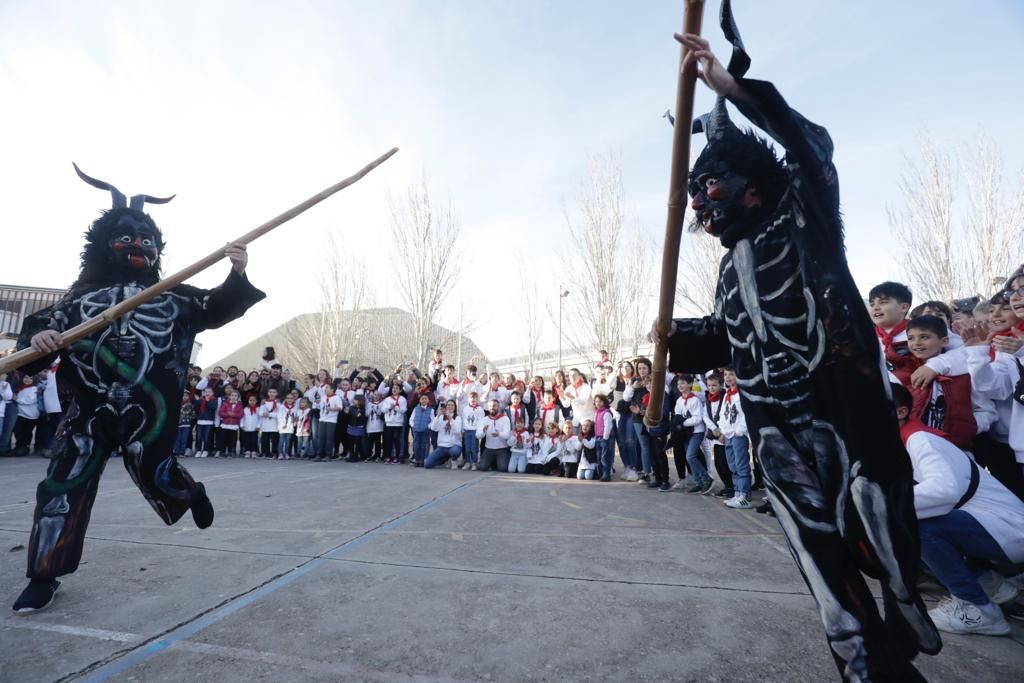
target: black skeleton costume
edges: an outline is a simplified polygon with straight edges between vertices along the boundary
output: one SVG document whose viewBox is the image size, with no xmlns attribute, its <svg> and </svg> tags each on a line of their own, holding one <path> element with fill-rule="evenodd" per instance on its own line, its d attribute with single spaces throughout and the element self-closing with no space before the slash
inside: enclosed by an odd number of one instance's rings
<svg viewBox="0 0 1024 683">
<path fill-rule="evenodd" d="M 209 526 L 214 514 L 202 484 L 195 481 L 171 454 L 193 342 L 199 332 L 226 324 L 266 296 L 233 268 L 224 283 L 211 291 L 181 284 L 140 306 L 86 338 L 60 350 L 61 362 L 57 381 L 73 393 L 55 437 L 54 456 L 45 480 L 39 485 L 28 556 L 27 576 L 34 581 L 51 580 L 77 570 L 99 480 L 109 455 L 118 451 L 130 476 L 154 510 L 170 526 L 191 508 L 198 525 Z M 113 186 L 86 176 L 75 166 L 80 176 L 94 186 L 112 192 L 113 207 L 94 222 L 87 234 L 79 278 L 57 304 L 26 318 L 17 347 L 28 347 L 33 336 L 47 329 L 63 332 L 135 294 L 158 280 L 163 237 L 151 218 L 141 210 L 144 204 L 170 201 L 138 194 L 130 200 Z M 45 368 L 56 355 L 52 353 L 34 365 Z"/>
<path fill-rule="evenodd" d="M 846 681 L 923 680 L 910 661 L 920 651 L 934 655 L 942 645 L 914 585 L 919 559 L 917 524 L 912 502 L 912 468 L 901 439 L 875 332 L 846 263 L 831 139 L 826 131 L 790 108 L 771 83 L 743 78 L 749 64 L 727 0 L 723 0 L 721 22 L 734 51 L 728 67 L 742 95 L 728 100 L 785 149 L 785 159 L 779 163 L 765 140 L 730 123 L 723 97 L 693 128 L 706 131 L 709 142 L 693 167 L 689 185 L 698 225 L 719 238 L 728 250 L 721 263 L 714 315 L 675 321 L 677 330 L 669 339 L 670 371 L 691 372 L 734 365 L 753 449 L 762 466 L 768 494 L 798 566 L 814 596 L 839 673 Z M 720 204 L 714 197 L 739 196 L 754 186 L 765 203 L 759 212 Z M 881 581 L 885 611 L 881 618 L 861 571 Z"/>
</svg>

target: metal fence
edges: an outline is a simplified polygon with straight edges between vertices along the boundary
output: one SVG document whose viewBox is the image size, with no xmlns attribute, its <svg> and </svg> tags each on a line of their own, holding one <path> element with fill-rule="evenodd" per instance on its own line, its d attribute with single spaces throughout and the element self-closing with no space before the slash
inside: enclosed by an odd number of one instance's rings
<svg viewBox="0 0 1024 683">
<path fill-rule="evenodd" d="M 0 337 L 11 339 L 17 337 L 22 327 L 25 317 L 54 304 L 64 295 L 66 290 L 16 286 L 12 285 L 0 285 Z"/>
</svg>

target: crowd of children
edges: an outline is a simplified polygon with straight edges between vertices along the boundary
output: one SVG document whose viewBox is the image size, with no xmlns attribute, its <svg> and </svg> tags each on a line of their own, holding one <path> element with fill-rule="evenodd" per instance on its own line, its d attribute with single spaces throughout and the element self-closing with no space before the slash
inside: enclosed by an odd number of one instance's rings
<svg viewBox="0 0 1024 683">
<path fill-rule="evenodd" d="M 755 507 L 751 492 L 763 487 L 760 469 L 752 458 L 736 375 L 731 368 L 717 368 L 702 376 L 652 376 L 652 363 L 643 357 L 613 363 L 603 351 L 592 368 L 557 370 L 551 378 L 481 373 L 472 363 L 459 372 L 437 349 L 425 370 L 403 364 L 387 375 L 369 366 L 335 368 L 294 379 L 268 349 L 260 370 L 215 367 L 205 378 L 193 367 L 182 400 L 175 454 L 181 456 L 380 463 L 572 478 L 608 482 L 615 476 L 663 492 L 675 490 L 722 497 L 730 510 Z M 1024 272 L 1018 271 L 995 296 L 946 302 L 929 301 L 914 307 L 909 287 L 889 281 L 870 289 L 868 307 L 891 380 L 895 411 L 914 468 L 916 509 L 920 521 L 923 563 L 951 593 L 931 614 L 939 629 L 959 633 L 1005 634 L 1010 631 L 999 605 L 1010 605 L 1022 587 L 989 570 L 1024 562 L 1024 302 Z M 60 412 L 53 369 L 39 377 L 0 378 L 1 449 L 8 448 L 13 431 L 19 455 L 33 442 L 45 444 Z M 665 381 L 663 421 L 653 428 L 644 423 L 652 381 Z M 766 498 L 755 505 L 758 512 L 773 513 Z M 675 463 L 676 482 L 669 475 L 669 452 Z"/>
</svg>

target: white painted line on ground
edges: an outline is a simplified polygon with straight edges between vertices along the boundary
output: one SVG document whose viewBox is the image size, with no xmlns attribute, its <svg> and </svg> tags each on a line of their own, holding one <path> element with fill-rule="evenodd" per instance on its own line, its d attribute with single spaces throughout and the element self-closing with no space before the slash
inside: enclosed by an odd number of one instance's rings
<svg viewBox="0 0 1024 683">
<path fill-rule="evenodd" d="M 19 629 L 47 632 L 111 641 L 130 643 L 141 639 L 136 634 L 84 627 L 79 627 L 60 624 L 54 624 L 35 620 L 30 614 L 25 616 L 8 618 L 0 621 L 0 626 Z"/>
</svg>

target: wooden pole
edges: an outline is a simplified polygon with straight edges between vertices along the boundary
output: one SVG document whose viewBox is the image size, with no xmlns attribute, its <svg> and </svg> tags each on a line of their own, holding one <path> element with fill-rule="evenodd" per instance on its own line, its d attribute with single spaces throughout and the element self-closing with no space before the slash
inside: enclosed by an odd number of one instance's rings
<svg viewBox="0 0 1024 683">
<path fill-rule="evenodd" d="M 662 422 L 663 404 L 668 348 L 668 332 L 671 325 L 674 306 L 679 254 L 686 207 L 688 199 L 687 188 L 696 68 L 696 64 L 685 72 L 680 68 L 677 86 L 668 208 L 662 266 L 657 324 L 660 342 L 655 346 L 649 404 L 644 419 L 647 426 L 654 426 Z M 704 0 L 686 0 L 683 24 L 683 33 L 699 34 L 701 29 Z M 688 50 L 684 45 L 680 48 L 680 65 Z"/>
<path fill-rule="evenodd" d="M 62 333 L 65 348 L 79 340 L 94 334 L 131 310 L 180 284 L 224 258 L 224 248 L 220 248 L 207 256 L 153 285 L 115 305 L 101 313 Z M 368 164 L 355 174 L 331 186 L 243 235 L 229 244 L 246 245 L 304 212 L 334 194 L 360 180 L 399 150 L 395 147 Z M 6 373 L 50 354 L 26 348 L 0 360 L 0 374 Z"/>
</svg>

